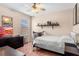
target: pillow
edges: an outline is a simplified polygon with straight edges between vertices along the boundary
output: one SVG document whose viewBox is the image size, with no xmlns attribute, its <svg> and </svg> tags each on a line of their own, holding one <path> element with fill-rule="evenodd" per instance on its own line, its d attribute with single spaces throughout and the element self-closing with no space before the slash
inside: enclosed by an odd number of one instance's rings
<svg viewBox="0 0 79 59">
<path fill-rule="evenodd" d="M 76 33 L 72 32 L 71 31 L 70 36 L 74 39 L 75 39 Z"/>
<path fill-rule="evenodd" d="M 72 39 L 70 35 L 65 35 L 67 36 L 61 36 L 62 39 L 64 39 L 63 42 L 68 43 L 75 44 L 73 39 Z"/>
<path fill-rule="evenodd" d="M 77 43 L 76 37 L 76 33 L 75 32 L 71 32 L 70 35 L 71 37 L 74 41 L 74 43 Z"/>
<path fill-rule="evenodd" d="M 34 38 L 44 35 L 44 32 L 35 32 L 33 31 Z"/>
<path fill-rule="evenodd" d="M 77 34 L 76 35 L 76 40 L 78 44 L 79 42 L 79 33 Z"/>
</svg>

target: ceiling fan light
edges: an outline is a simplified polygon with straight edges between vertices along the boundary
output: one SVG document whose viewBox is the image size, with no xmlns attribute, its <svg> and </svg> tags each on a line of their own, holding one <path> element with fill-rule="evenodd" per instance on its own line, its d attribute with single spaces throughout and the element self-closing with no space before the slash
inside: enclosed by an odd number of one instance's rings
<svg viewBox="0 0 79 59">
<path fill-rule="evenodd" d="M 33 8 L 32 11 L 33 12 L 38 12 L 38 10 Z"/>
<path fill-rule="evenodd" d="M 44 8 L 42 8 L 42 4 L 38 3 L 36 4 L 35 2 L 34 5 L 32 7 L 32 12 L 35 13 L 39 13 L 40 11 L 44 11 Z"/>
</svg>

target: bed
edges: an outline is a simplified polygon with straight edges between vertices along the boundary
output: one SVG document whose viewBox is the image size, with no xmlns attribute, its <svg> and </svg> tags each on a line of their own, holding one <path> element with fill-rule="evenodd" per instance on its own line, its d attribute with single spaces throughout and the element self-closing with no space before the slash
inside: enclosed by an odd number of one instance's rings
<svg viewBox="0 0 79 59">
<path fill-rule="evenodd" d="M 44 36 L 36 37 L 33 41 L 33 47 L 38 47 L 52 51 L 59 53 L 64 54 L 65 47 L 65 43 L 73 43 L 74 45 L 74 41 L 72 37 L 68 35 L 64 36 Z"/>
</svg>

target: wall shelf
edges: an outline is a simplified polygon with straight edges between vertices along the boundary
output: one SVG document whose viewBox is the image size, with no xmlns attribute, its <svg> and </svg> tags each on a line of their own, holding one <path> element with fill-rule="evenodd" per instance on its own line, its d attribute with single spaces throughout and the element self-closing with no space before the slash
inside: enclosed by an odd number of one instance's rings
<svg viewBox="0 0 79 59">
<path fill-rule="evenodd" d="M 42 28 L 47 27 L 52 27 L 53 28 L 55 26 L 59 26 L 59 23 L 57 22 L 46 21 L 48 22 L 45 24 L 40 24 L 36 25 Z"/>
</svg>

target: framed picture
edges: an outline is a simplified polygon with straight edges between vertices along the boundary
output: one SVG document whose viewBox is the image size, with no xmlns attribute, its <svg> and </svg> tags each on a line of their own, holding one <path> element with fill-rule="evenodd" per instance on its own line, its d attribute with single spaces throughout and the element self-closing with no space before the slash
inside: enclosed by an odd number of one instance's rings
<svg viewBox="0 0 79 59">
<path fill-rule="evenodd" d="M 76 3 L 73 11 L 74 11 L 73 14 L 73 18 L 74 16 L 73 20 L 74 18 L 73 22 L 75 26 L 77 23 L 77 5 Z"/>
<path fill-rule="evenodd" d="M 79 24 L 79 3 L 77 3 L 77 24 Z"/>
<path fill-rule="evenodd" d="M 77 4 L 79 3 L 75 4 L 74 11 L 74 15 L 73 13 L 74 17 L 73 19 L 74 19 L 73 23 L 74 21 L 74 25 L 79 24 L 79 4 Z"/>
<path fill-rule="evenodd" d="M 13 27 L 13 21 L 12 17 L 4 16 L 2 16 L 2 26 L 5 27 Z"/>
<path fill-rule="evenodd" d="M 4 33 L 5 37 L 7 35 L 12 35 L 13 33 L 13 18 L 11 17 L 6 16 L 2 16 L 2 26 L 4 29 Z"/>
</svg>

